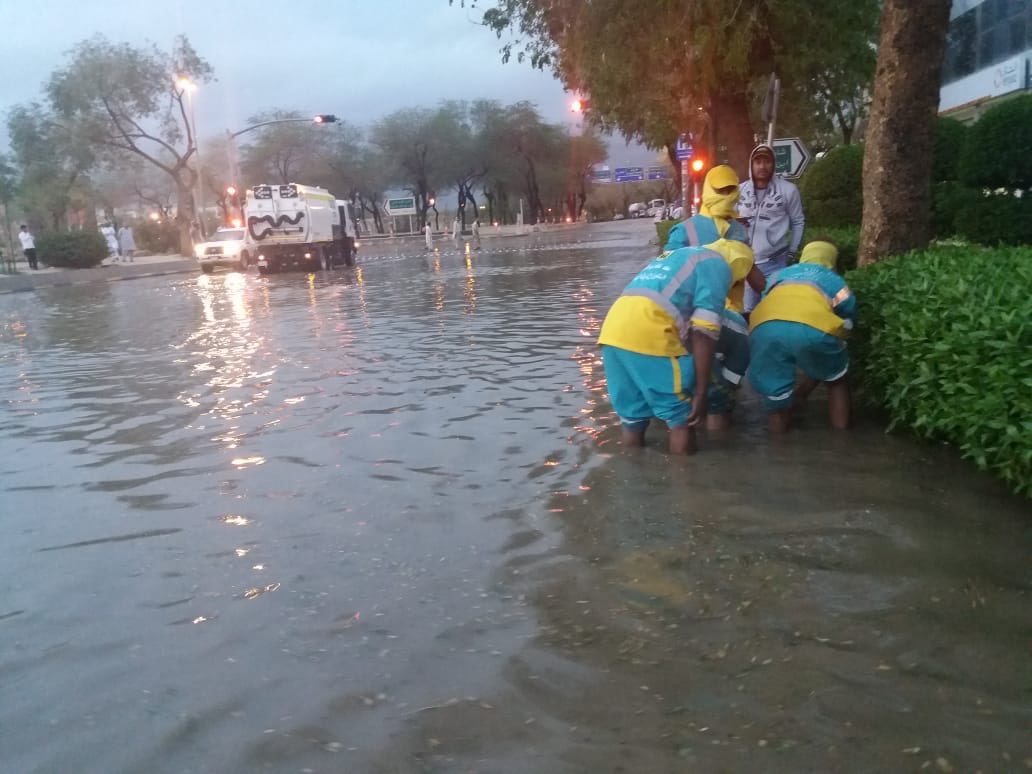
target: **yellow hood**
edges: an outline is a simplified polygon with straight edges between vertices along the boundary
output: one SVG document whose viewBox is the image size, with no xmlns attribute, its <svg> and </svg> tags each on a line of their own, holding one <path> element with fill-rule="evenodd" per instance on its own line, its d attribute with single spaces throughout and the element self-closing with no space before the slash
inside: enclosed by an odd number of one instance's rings
<svg viewBox="0 0 1032 774">
<path fill-rule="evenodd" d="M 731 167 L 726 165 L 719 165 L 710 169 L 704 180 L 701 198 L 700 214 L 710 217 L 715 221 L 719 232 L 723 237 L 729 226 L 729 220 L 738 217 L 736 208 L 739 197 L 739 181 L 737 175 Z M 735 189 L 729 193 L 720 193 L 715 189 L 725 188 L 731 186 Z"/>
<path fill-rule="evenodd" d="M 807 244 L 803 249 L 800 255 L 799 262 L 806 263 L 817 264 L 833 270 L 837 267 L 838 250 L 833 244 L 823 241 L 814 241 Z"/>
<path fill-rule="evenodd" d="M 720 254 L 728 264 L 732 270 L 733 283 L 743 280 L 749 273 L 752 268 L 754 259 L 752 250 L 749 246 L 736 240 L 721 239 L 704 246 L 708 249 Z"/>
</svg>

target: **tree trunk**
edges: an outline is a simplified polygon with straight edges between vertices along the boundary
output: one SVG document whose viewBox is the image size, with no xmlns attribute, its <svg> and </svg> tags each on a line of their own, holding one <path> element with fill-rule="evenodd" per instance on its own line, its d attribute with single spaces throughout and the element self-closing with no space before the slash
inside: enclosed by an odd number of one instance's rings
<svg viewBox="0 0 1032 774">
<path fill-rule="evenodd" d="M 179 251 L 182 256 L 191 257 L 193 253 L 192 223 L 194 212 L 194 204 L 192 191 L 183 181 L 176 179 L 177 197 L 176 221 L 179 237 Z"/>
<path fill-rule="evenodd" d="M 747 179 L 749 175 L 749 158 L 755 143 L 755 136 L 749 115 L 749 102 L 747 94 L 743 91 L 732 91 L 723 93 L 714 97 L 711 108 L 713 117 L 713 159 L 706 159 L 708 167 L 726 161 L 738 174 L 741 180 Z"/>
<path fill-rule="evenodd" d="M 931 170 L 935 123 L 951 0 L 886 0 L 882 9 L 880 40 L 871 111 L 866 136 L 863 170 L 863 218 L 858 256 L 860 265 L 870 264 L 882 258 L 927 245 L 930 232 Z"/>
</svg>

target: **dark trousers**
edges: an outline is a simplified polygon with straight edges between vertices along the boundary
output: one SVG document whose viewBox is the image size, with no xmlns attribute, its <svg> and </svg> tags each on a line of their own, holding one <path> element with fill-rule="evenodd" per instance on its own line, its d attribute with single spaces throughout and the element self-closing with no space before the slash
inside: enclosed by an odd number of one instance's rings
<svg viewBox="0 0 1032 774">
<path fill-rule="evenodd" d="M 38 269 L 37 259 L 36 252 L 35 248 L 28 248 L 23 251 L 31 269 Z"/>
</svg>

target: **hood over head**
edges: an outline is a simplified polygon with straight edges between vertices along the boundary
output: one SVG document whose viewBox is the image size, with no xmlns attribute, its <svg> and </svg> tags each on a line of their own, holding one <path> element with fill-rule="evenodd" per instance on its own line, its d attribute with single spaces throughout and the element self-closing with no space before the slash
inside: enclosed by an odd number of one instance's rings
<svg viewBox="0 0 1032 774">
<path fill-rule="evenodd" d="M 816 240 L 808 243 L 803 249 L 800 255 L 799 262 L 804 263 L 821 265 L 826 268 L 834 270 L 836 266 L 838 257 L 838 248 L 833 244 L 829 242 L 820 240 Z"/>
<path fill-rule="evenodd" d="M 753 252 L 749 246 L 736 240 L 722 239 L 704 246 L 719 254 L 727 263 L 731 269 L 733 283 L 743 280 L 749 273 L 752 268 L 754 259 Z"/>
<path fill-rule="evenodd" d="M 731 167 L 726 165 L 717 165 L 710 169 L 704 180 L 701 198 L 700 214 L 713 218 L 716 222 L 719 233 L 723 236 L 729 227 L 728 220 L 738 217 L 736 207 L 739 197 L 739 180 L 737 175 Z M 734 190 L 726 193 L 720 193 L 716 190 L 734 186 Z"/>
</svg>

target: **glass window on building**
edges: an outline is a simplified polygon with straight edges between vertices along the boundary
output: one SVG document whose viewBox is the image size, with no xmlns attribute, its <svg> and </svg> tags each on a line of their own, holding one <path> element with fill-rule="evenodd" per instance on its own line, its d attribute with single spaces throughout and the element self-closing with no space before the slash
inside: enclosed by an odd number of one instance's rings
<svg viewBox="0 0 1032 774">
<path fill-rule="evenodd" d="M 944 73 L 944 82 L 948 83 L 969 75 L 975 71 L 977 63 L 976 49 L 977 37 L 977 9 L 973 9 L 954 19 L 950 24 L 947 37 Z"/>
<path fill-rule="evenodd" d="M 950 83 L 992 66 L 1032 48 L 1032 0 L 986 0 L 951 21 L 947 35 L 943 82 Z"/>
</svg>

